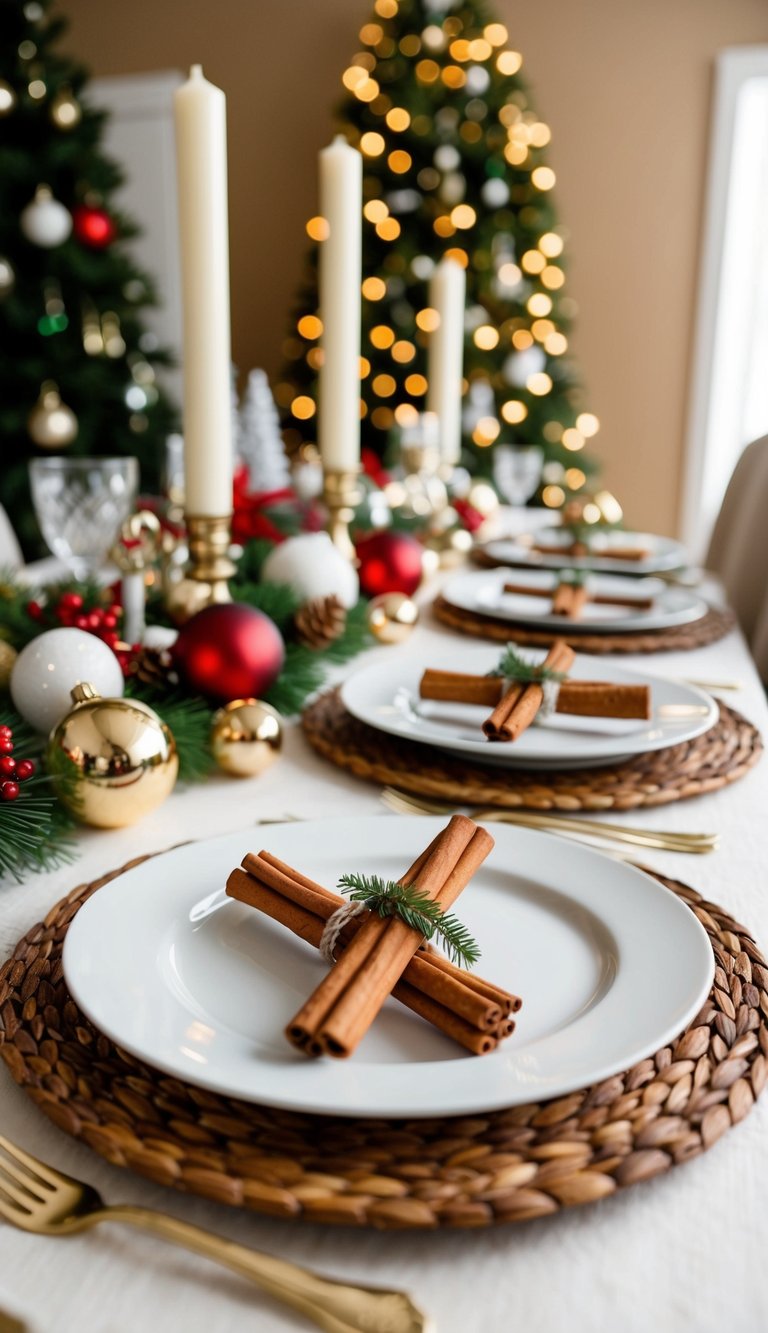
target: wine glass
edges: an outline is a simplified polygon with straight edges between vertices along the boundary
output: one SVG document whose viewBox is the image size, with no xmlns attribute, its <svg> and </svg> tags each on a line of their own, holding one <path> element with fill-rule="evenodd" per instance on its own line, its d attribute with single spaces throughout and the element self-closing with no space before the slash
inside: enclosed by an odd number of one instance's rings
<svg viewBox="0 0 768 1333">
<path fill-rule="evenodd" d="M 495 446 L 493 453 L 493 473 L 496 486 L 509 504 L 513 506 L 524 506 L 538 488 L 541 478 L 545 453 L 541 447 L 533 445 L 529 446 L 505 444 Z"/>
<path fill-rule="evenodd" d="M 105 458 L 54 456 L 32 460 L 29 465 L 32 500 L 41 532 L 51 552 L 66 564 L 77 579 L 96 578 L 106 563 L 109 551 L 117 537 L 122 524 L 135 507 L 139 478 L 138 460 L 134 457 Z"/>
</svg>

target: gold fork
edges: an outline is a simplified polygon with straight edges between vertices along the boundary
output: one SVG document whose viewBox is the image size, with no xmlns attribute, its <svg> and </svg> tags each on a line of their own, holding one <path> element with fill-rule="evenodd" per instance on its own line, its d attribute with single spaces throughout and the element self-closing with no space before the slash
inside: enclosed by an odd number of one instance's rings
<svg viewBox="0 0 768 1333">
<path fill-rule="evenodd" d="M 612 842 L 692 854 L 706 854 L 716 849 L 718 842 L 718 834 L 649 830 L 627 825 L 532 811 L 505 810 L 494 807 L 469 807 L 473 818 L 489 822 L 500 822 L 586 838 L 604 839 Z M 430 802 L 387 786 L 382 793 L 382 801 L 389 808 L 400 813 L 446 815 L 452 813 L 456 807 L 446 803 Z"/>
<path fill-rule="evenodd" d="M 253 1281 L 272 1296 L 305 1315 L 327 1333 L 428 1333 L 429 1321 L 404 1292 L 372 1287 L 360 1287 L 324 1278 L 308 1270 L 219 1237 L 169 1215 L 132 1205 L 106 1206 L 94 1188 L 47 1165 L 0 1136 L 0 1216 L 15 1226 L 38 1235 L 65 1236 L 80 1233 L 105 1220 L 136 1226 L 218 1262 Z"/>
</svg>

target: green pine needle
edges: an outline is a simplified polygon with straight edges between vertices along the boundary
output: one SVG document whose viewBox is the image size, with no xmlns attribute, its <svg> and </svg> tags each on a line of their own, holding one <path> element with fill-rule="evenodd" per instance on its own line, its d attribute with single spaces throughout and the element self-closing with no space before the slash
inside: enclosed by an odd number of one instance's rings
<svg viewBox="0 0 768 1333">
<path fill-rule="evenodd" d="M 558 571 L 556 577 L 557 583 L 570 585 L 575 588 L 579 588 L 585 586 L 587 579 L 587 571 L 579 569 L 569 568 Z"/>
<path fill-rule="evenodd" d="M 414 885 L 401 885 L 374 875 L 345 874 L 338 880 L 338 886 L 349 895 L 351 901 L 364 903 L 369 910 L 384 918 L 397 915 L 408 926 L 430 940 L 435 936 L 439 937 L 451 962 L 469 968 L 480 958 L 480 949 L 468 930 L 455 915 L 448 914 L 422 890 Z"/>
<path fill-rule="evenodd" d="M 505 648 L 495 669 L 487 674 L 492 677 L 501 677 L 505 679 L 525 684 L 536 683 L 546 680 L 561 682 L 566 679 L 566 673 L 559 672 L 541 664 L 533 664 L 527 661 L 519 652 L 513 643 L 508 643 Z"/>
</svg>

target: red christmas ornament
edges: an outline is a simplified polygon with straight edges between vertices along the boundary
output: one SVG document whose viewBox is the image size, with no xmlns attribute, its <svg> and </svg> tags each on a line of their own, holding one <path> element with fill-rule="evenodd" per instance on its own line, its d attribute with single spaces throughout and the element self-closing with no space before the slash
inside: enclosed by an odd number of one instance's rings
<svg viewBox="0 0 768 1333">
<path fill-rule="evenodd" d="M 261 696 L 275 680 L 282 668 L 285 654 L 283 640 L 274 622 L 261 612 L 247 605 L 235 603 L 208 607 L 184 624 L 172 649 L 173 662 L 191 688 L 217 702 L 227 702 L 239 698 Z"/>
<path fill-rule="evenodd" d="M 20 789 L 18 783 L 11 781 L 5 781 L 0 786 L 0 796 L 3 800 L 10 801 L 16 800 L 20 793 Z"/>
<path fill-rule="evenodd" d="M 11 778 L 15 777 L 17 769 L 17 761 L 10 755 L 3 755 L 0 759 L 0 775 L 3 778 Z"/>
<path fill-rule="evenodd" d="M 18 781 L 25 781 L 35 774 L 35 763 L 31 760 L 26 759 L 17 762 L 15 776 Z"/>
<path fill-rule="evenodd" d="M 73 232 L 77 239 L 82 243 L 94 249 L 104 249 L 113 242 L 118 232 L 114 220 L 104 209 L 83 204 L 73 209 Z"/>
<path fill-rule="evenodd" d="M 356 550 L 359 561 L 359 574 L 361 590 L 368 598 L 391 592 L 401 592 L 409 596 L 416 591 L 421 581 L 423 572 L 422 563 L 423 548 L 417 539 L 408 533 L 385 531 L 372 534 L 361 539 L 356 544 Z"/>
</svg>

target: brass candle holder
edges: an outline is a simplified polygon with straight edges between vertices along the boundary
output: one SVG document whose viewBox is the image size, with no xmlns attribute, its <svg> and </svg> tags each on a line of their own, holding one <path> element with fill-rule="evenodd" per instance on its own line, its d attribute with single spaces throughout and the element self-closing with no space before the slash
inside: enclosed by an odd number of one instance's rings
<svg viewBox="0 0 768 1333">
<path fill-rule="evenodd" d="M 182 577 L 168 582 L 165 593 L 166 607 L 173 620 L 179 625 L 208 606 L 232 602 L 228 581 L 236 573 L 236 568 L 229 556 L 231 533 L 231 516 L 212 516 L 186 515 L 186 522 L 189 557 L 188 565 Z"/>
<path fill-rule="evenodd" d="M 363 494 L 359 478 L 359 471 L 350 469 L 326 469 L 323 476 L 323 499 L 328 511 L 327 531 L 338 550 L 353 563 L 357 560 L 355 550 L 350 534 L 350 526 L 354 518 L 355 510 L 363 498 Z"/>
</svg>

